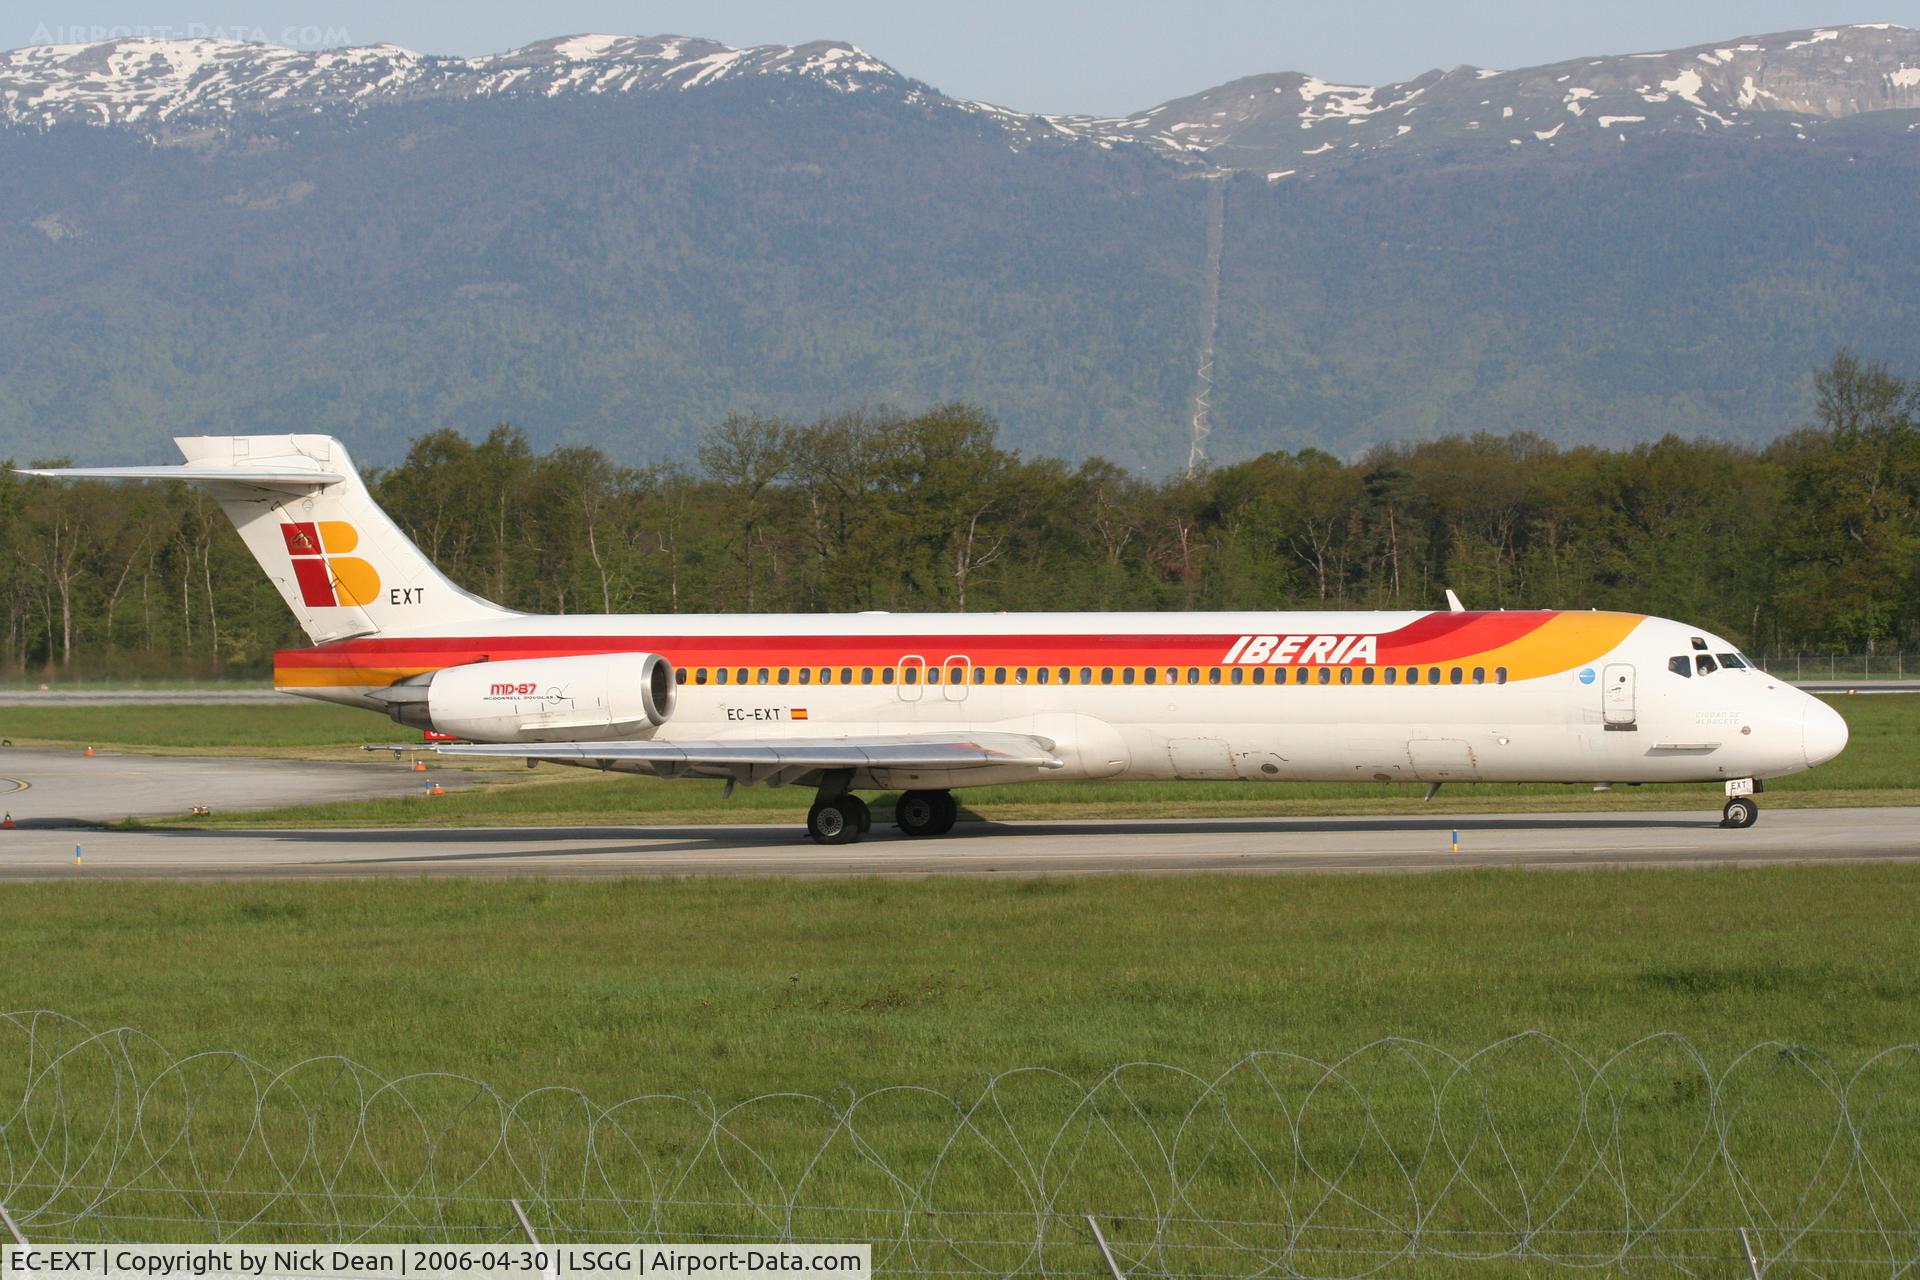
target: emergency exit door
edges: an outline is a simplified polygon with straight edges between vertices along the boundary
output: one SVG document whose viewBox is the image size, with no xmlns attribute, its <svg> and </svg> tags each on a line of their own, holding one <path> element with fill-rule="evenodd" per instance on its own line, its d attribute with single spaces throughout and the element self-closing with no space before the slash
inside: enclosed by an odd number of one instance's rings
<svg viewBox="0 0 1920 1280">
<path fill-rule="evenodd" d="M 1636 728 L 1635 671 L 1631 664 L 1617 663 L 1604 667 L 1602 697 L 1604 726 L 1608 730 L 1632 730 Z"/>
</svg>

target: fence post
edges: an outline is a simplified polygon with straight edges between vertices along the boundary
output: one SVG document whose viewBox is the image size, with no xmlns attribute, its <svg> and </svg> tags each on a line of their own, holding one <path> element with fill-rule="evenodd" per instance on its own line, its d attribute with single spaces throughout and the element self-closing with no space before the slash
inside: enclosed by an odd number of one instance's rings
<svg viewBox="0 0 1920 1280">
<path fill-rule="evenodd" d="M 1113 1280 L 1127 1280 L 1120 1270 L 1093 1215 L 1088 1213 L 1086 1219 L 1106 1263 Z"/>
<path fill-rule="evenodd" d="M 1745 1227 L 1740 1227 L 1739 1233 L 1750 1272 L 1751 1280 L 1761 1280 L 1761 1271 L 1758 1260 Z"/>
<path fill-rule="evenodd" d="M 4 1202 L 0 1202 L 0 1222 L 16 1244 L 22 1247 L 28 1247 L 29 1243 L 22 1233 L 5 1206 Z"/>
<path fill-rule="evenodd" d="M 529 1243 L 536 1245 L 541 1244 L 527 1216 L 517 1199 L 510 1199 L 509 1203 Z"/>
</svg>

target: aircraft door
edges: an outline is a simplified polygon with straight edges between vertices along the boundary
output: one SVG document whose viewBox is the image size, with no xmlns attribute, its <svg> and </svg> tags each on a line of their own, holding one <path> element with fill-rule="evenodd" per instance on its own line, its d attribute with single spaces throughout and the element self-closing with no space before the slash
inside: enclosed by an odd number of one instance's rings
<svg viewBox="0 0 1920 1280">
<path fill-rule="evenodd" d="M 1604 725 L 1607 730 L 1632 730 L 1636 727 L 1635 668 L 1630 664 L 1616 663 L 1606 665 L 1603 671 L 1602 705 Z"/>
<path fill-rule="evenodd" d="M 917 702 L 921 699 L 927 670 L 925 659 L 920 655 L 905 655 L 900 660 L 896 692 L 902 701 Z"/>
<path fill-rule="evenodd" d="M 973 669 L 970 659 L 964 655 L 950 655 L 945 661 L 942 677 L 943 695 L 948 702 L 961 702 L 967 698 L 973 675 Z"/>
</svg>

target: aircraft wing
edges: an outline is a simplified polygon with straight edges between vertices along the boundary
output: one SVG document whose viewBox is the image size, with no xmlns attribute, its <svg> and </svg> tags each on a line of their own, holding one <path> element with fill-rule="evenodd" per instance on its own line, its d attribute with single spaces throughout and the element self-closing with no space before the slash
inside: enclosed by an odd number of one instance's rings
<svg viewBox="0 0 1920 1280">
<path fill-rule="evenodd" d="M 434 745 L 435 752 L 449 756 L 503 757 L 599 764 L 605 769 L 623 762 L 646 763 L 661 777 L 730 777 L 742 782 L 771 781 L 824 769 L 959 769 L 1022 765 L 1045 769 L 1064 767 L 1051 741 L 1036 736 L 988 733 L 772 738 L 729 740 L 636 740 L 591 742 Z"/>
</svg>

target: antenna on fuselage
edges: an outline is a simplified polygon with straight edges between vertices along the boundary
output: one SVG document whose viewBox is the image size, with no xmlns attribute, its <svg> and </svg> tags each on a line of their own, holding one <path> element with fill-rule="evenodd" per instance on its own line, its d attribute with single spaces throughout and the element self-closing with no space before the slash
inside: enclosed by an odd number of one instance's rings
<svg viewBox="0 0 1920 1280">
<path fill-rule="evenodd" d="M 1457 595 L 1449 588 L 1444 590 L 1450 612 L 1465 612 L 1464 607 Z"/>
</svg>

